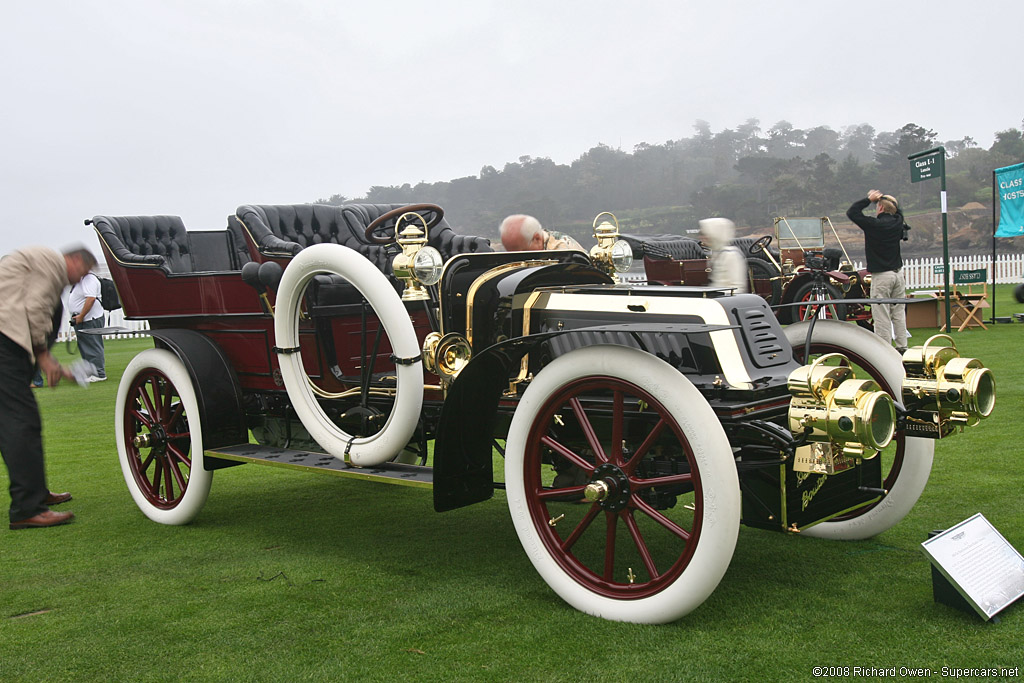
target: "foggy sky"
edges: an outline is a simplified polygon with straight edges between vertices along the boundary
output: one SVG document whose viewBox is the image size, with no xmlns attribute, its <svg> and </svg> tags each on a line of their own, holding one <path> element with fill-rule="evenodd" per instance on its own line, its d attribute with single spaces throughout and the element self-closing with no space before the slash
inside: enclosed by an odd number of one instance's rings
<svg viewBox="0 0 1024 683">
<path fill-rule="evenodd" d="M 598 142 L 624 149 L 692 136 L 695 120 L 707 120 L 715 133 L 758 117 L 764 130 L 783 118 L 799 128 L 868 124 L 887 132 L 912 122 L 937 131 L 940 142 L 970 136 L 987 149 L 995 131 L 1021 126 L 1024 105 L 1019 68 L 1020 5 L 1016 2 L 816 2 L 562 1 L 368 2 L 220 0 L 68 0 L 21 2 L 0 3 L 0 197 L 4 211 L 0 253 L 31 244 L 97 243 L 81 220 L 95 215 L 176 214 L 193 230 L 224 229 L 226 216 L 245 203 L 302 203 L 337 193 L 361 197 L 370 186 L 450 180 L 529 155 L 567 164 Z"/>
</svg>

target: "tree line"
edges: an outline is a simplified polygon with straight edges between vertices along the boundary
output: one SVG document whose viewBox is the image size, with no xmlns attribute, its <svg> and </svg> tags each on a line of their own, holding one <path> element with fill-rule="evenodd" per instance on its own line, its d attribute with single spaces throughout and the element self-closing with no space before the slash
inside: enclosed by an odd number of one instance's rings
<svg viewBox="0 0 1024 683">
<path fill-rule="evenodd" d="M 708 121 L 697 120 L 693 136 L 658 144 L 639 143 L 629 152 L 599 143 L 569 164 L 556 164 L 550 158 L 524 156 L 500 169 L 485 165 L 477 175 L 437 182 L 372 187 L 356 201 L 338 194 L 318 202 L 332 204 L 359 201 L 378 203 L 432 202 L 444 207 L 452 225 L 460 232 L 495 238 L 501 218 L 512 213 L 534 214 L 546 227 L 586 238 L 590 232 L 590 221 L 598 212 L 611 211 L 619 217 L 623 231 L 638 234 L 683 233 L 701 218 L 724 215 L 743 227 L 771 228 L 773 216 L 842 216 L 849 204 L 873 186 L 898 197 L 905 213 L 937 209 L 938 191 L 935 181 L 911 184 L 907 156 L 942 144 L 945 148 L 948 198 L 950 207 L 976 202 L 991 205 L 991 169 L 1024 161 L 1024 137 L 1017 127 L 997 132 L 991 148 L 981 149 L 971 137 L 939 143 L 936 132 L 911 122 L 896 131 L 879 131 L 867 124 L 847 126 L 839 132 L 825 125 L 803 130 L 781 120 L 764 131 L 756 118 L 714 134 Z"/>
</svg>

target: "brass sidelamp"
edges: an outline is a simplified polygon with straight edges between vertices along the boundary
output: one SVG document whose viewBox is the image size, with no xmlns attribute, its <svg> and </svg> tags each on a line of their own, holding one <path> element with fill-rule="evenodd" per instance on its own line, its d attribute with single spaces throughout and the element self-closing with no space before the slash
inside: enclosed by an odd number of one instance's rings
<svg viewBox="0 0 1024 683">
<path fill-rule="evenodd" d="M 395 224 L 395 233 L 397 241 L 403 252 L 396 255 L 392 263 L 393 274 L 405 284 L 401 297 L 403 301 L 416 301 L 429 300 L 430 296 L 424 285 L 429 286 L 435 284 L 439 281 L 444 260 L 436 249 L 427 246 L 427 223 L 419 213 L 407 212 L 399 217 Z M 422 230 L 412 222 L 416 219 L 424 226 Z M 398 232 L 404 221 L 407 227 Z"/>
<path fill-rule="evenodd" d="M 597 244 L 590 251 L 589 256 L 594 266 L 613 276 L 617 273 L 623 273 L 629 270 L 633 263 L 632 249 L 626 241 L 619 239 L 619 226 L 616 217 L 609 212 L 603 212 L 595 217 L 593 224 L 594 234 Z M 609 216 L 614 223 L 607 220 L 597 222 L 604 216 Z"/>
</svg>

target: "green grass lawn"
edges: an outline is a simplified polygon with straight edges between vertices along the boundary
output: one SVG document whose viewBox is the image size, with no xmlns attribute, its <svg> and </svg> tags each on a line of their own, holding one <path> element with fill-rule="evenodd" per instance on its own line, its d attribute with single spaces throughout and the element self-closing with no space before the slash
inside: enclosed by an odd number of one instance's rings
<svg viewBox="0 0 1024 683">
<path fill-rule="evenodd" d="M 903 522 L 869 542 L 835 542 L 742 528 L 732 565 L 718 588 L 700 608 L 672 625 L 646 626 L 607 622 L 571 610 L 538 577 L 518 543 L 501 491 L 489 502 L 444 514 L 433 513 L 430 491 L 250 465 L 216 472 L 209 502 L 192 525 L 173 528 L 152 523 L 135 507 L 123 482 L 112 437 L 117 380 L 131 356 L 150 345 L 145 339 L 107 342 L 108 381 L 82 389 L 70 383 L 37 392 L 43 413 L 50 489 L 73 491 L 76 523 L 52 529 L 11 532 L 0 526 L 0 681 L 71 680 L 413 680 L 580 681 L 775 680 L 810 679 L 813 666 L 930 667 L 938 679 L 941 667 L 1024 666 L 1024 605 L 1011 606 L 994 625 L 932 601 L 929 564 L 918 546 L 928 535 L 981 511 L 1017 549 L 1024 549 L 1024 479 L 1021 457 L 1024 324 L 1013 323 L 954 335 L 963 355 L 980 357 L 995 371 L 999 396 L 995 414 L 976 429 L 937 444 L 932 478 L 919 503 Z M 1003 286 L 999 290 L 999 315 L 1024 311 Z M 914 343 L 923 343 L 929 331 L 914 330 Z"/>
</svg>

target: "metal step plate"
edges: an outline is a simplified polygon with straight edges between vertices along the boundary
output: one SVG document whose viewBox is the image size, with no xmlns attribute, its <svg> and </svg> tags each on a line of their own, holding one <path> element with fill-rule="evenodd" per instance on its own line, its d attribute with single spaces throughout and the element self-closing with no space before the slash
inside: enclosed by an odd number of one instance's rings
<svg viewBox="0 0 1024 683">
<path fill-rule="evenodd" d="M 254 444 L 242 444 L 204 451 L 207 457 L 288 468 L 315 471 L 347 477 L 379 482 L 426 488 L 431 488 L 433 484 L 433 468 L 409 464 L 389 463 L 372 467 L 358 467 L 327 454 Z"/>
</svg>

